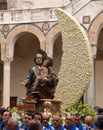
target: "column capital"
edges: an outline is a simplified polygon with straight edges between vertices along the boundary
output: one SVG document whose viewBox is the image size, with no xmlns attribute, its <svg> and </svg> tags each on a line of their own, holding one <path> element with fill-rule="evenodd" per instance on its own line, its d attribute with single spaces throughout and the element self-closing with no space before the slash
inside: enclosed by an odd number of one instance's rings
<svg viewBox="0 0 103 130">
<path fill-rule="evenodd" d="M 4 64 L 10 64 L 13 60 L 13 58 L 9 56 L 5 56 L 7 57 L 1 57 L 1 60 L 4 61 Z"/>
<path fill-rule="evenodd" d="M 10 64 L 11 62 L 12 60 L 13 62 L 13 57 L 8 54 L 8 51 L 6 43 L 2 43 L 1 46 L 1 60 L 5 62 L 4 63 Z"/>
</svg>

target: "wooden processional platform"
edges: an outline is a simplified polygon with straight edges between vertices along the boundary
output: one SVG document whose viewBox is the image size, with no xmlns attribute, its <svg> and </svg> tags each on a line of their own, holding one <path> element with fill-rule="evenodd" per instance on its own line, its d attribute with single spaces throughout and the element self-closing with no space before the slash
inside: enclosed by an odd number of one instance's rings
<svg viewBox="0 0 103 130">
<path fill-rule="evenodd" d="M 22 111 L 29 110 L 36 112 L 46 113 L 51 114 L 59 114 L 60 116 L 61 112 L 61 109 L 60 111 L 62 102 L 60 100 L 50 99 L 42 99 L 37 102 L 39 103 L 32 103 L 30 102 L 26 103 L 22 102 L 19 104 L 17 106 L 18 111 Z"/>
</svg>

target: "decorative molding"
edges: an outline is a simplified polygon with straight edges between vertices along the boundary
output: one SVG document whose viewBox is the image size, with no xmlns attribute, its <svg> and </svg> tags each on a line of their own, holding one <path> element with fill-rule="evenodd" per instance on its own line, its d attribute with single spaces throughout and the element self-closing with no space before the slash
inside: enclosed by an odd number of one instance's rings
<svg viewBox="0 0 103 130">
<path fill-rule="evenodd" d="M 2 31 L 4 32 L 8 32 L 9 30 L 9 25 L 6 25 L 6 24 L 2 26 Z"/>
<path fill-rule="evenodd" d="M 13 58 L 9 56 L 7 56 L 2 59 L 4 61 L 5 65 L 10 65 L 10 64 L 13 60 Z"/>
<path fill-rule="evenodd" d="M 89 24 L 90 22 L 90 16 L 83 16 L 83 24 Z"/>
<path fill-rule="evenodd" d="M 16 8 L 17 2 L 16 0 L 9 0 L 8 3 L 8 9 L 12 9 Z"/>
<path fill-rule="evenodd" d="M 10 64 L 11 62 L 12 60 L 13 62 L 13 57 L 12 57 L 9 55 L 7 55 L 7 47 L 5 43 L 2 43 L 1 46 L 1 60 L 4 61 L 5 64 Z"/>
<path fill-rule="evenodd" d="M 23 3 L 23 9 L 31 9 L 33 6 L 33 2 L 32 2 L 29 0 L 24 0 Z"/>
<path fill-rule="evenodd" d="M 50 26 L 48 22 L 44 22 L 46 23 L 43 23 L 42 28 L 44 30 L 48 30 Z"/>
</svg>

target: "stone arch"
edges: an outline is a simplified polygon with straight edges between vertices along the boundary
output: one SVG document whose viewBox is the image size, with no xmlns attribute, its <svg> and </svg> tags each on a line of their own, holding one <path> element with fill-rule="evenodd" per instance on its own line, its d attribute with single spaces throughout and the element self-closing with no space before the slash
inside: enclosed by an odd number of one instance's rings
<svg viewBox="0 0 103 130">
<path fill-rule="evenodd" d="M 49 56 L 53 57 L 53 47 L 55 39 L 59 36 L 57 35 L 60 35 L 60 28 L 58 24 L 57 24 L 53 27 L 52 28 L 49 32 L 46 37 L 46 50 Z"/>
<path fill-rule="evenodd" d="M 56 75 L 57 74 L 58 74 L 60 67 L 61 63 L 62 49 L 62 38 L 60 29 L 58 24 L 57 24 L 54 26 L 53 27 L 49 32 L 46 37 L 46 50 L 47 48 L 46 52 L 47 51 L 49 56 L 53 58 L 53 64 L 54 62 L 53 67 L 54 68 L 52 68 Z"/>
<path fill-rule="evenodd" d="M 37 27 L 29 24 L 30 25 L 21 25 L 16 27 L 8 34 L 6 39 L 7 49 L 7 55 L 10 55 L 8 56 L 13 57 L 14 51 L 14 46 L 15 42 L 20 35 L 24 32 L 28 32 L 34 34 L 36 37 L 37 35 L 38 40 L 39 38 L 40 44 L 40 48 L 43 49 L 45 48 L 44 44 L 45 45 L 44 43 L 45 39 L 43 32 L 40 30 L 41 29 Z"/>
<path fill-rule="evenodd" d="M 0 30 L 0 44 L 4 43 L 5 41 L 5 39 L 3 34 Z"/>
<path fill-rule="evenodd" d="M 102 58 L 103 53 L 100 49 L 99 51 L 100 44 L 99 40 L 101 32 L 102 32 L 103 26 L 103 11 L 99 13 L 94 19 L 91 24 L 89 28 L 88 34 L 89 34 L 90 41 L 92 49 L 92 52 L 95 59 L 94 60 L 93 78 L 93 82 L 92 80 L 94 87 L 94 94 L 95 94 L 93 98 L 95 99 L 94 102 L 94 104 L 99 106 L 100 104 L 101 106 L 101 101 L 99 99 L 101 98 L 102 94 L 103 87 L 102 86 L 103 82 L 102 84 L 102 78 L 100 77 L 103 77 L 103 68 L 102 70 L 103 62 L 103 56 Z M 95 78 L 95 83 L 94 81 Z"/>
<path fill-rule="evenodd" d="M 93 56 L 96 56 L 97 48 L 97 42 L 99 33 L 103 26 L 103 12 L 102 12 L 98 14 L 94 19 L 89 28 L 88 35 L 89 35 L 90 43 L 91 43 Z"/>
</svg>

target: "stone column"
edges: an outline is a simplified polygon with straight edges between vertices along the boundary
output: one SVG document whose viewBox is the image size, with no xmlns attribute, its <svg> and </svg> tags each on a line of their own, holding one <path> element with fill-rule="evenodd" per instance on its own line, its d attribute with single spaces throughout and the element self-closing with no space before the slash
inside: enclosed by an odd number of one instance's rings
<svg viewBox="0 0 103 130">
<path fill-rule="evenodd" d="M 88 90 L 87 97 L 87 102 L 93 109 L 94 107 L 94 100 L 95 102 L 94 93 L 94 57 L 93 59 L 92 63 L 93 61 L 93 65 L 92 72 L 93 70 L 90 83 Z"/>
<path fill-rule="evenodd" d="M 12 56 L 11 57 L 8 53 L 7 55 L 8 49 L 6 43 L 5 42 L 1 44 L 1 59 L 4 63 L 3 72 L 3 106 L 6 107 L 10 105 L 10 64 L 13 59 Z"/>
<path fill-rule="evenodd" d="M 12 58 L 8 57 L 7 56 L 4 60 L 4 68 L 3 72 L 4 70 L 3 84 L 3 106 L 7 107 L 8 106 L 10 105 L 10 64 L 12 60 Z"/>
</svg>

